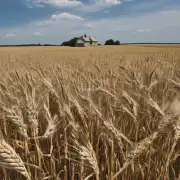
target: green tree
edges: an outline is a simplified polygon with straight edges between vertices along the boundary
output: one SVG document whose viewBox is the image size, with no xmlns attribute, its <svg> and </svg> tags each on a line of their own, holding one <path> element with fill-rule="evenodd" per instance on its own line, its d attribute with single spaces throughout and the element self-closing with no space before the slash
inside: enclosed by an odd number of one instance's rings
<svg viewBox="0 0 180 180">
<path fill-rule="evenodd" d="M 115 43 L 115 45 L 120 45 L 120 41 L 118 39 Z"/>
<path fill-rule="evenodd" d="M 76 37 L 68 41 L 63 42 L 61 45 L 62 46 L 66 46 L 75 47 L 76 42 L 78 38 Z"/>
<path fill-rule="evenodd" d="M 110 40 L 106 40 L 105 45 L 120 45 L 120 41 L 119 40 L 115 41 L 112 39 L 108 39 Z"/>
<path fill-rule="evenodd" d="M 110 39 L 106 41 L 105 44 L 106 45 L 114 45 L 114 43 L 115 43 L 113 39 Z"/>
</svg>

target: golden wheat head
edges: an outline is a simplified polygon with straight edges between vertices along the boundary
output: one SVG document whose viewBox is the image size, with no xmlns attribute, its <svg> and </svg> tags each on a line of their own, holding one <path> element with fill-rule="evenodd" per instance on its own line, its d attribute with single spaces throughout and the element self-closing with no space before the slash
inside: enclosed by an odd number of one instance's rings
<svg viewBox="0 0 180 180">
<path fill-rule="evenodd" d="M 4 139 L 1 139 L 0 142 L 0 166 L 3 168 L 9 169 L 17 172 L 21 174 L 29 180 L 30 180 L 30 178 L 23 161 L 22 160 L 19 156 L 10 145 L 6 143 Z"/>
</svg>

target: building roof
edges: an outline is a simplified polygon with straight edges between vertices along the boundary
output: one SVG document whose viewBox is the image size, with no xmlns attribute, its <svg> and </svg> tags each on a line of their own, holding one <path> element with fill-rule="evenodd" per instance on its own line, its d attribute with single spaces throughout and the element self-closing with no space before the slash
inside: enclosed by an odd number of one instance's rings
<svg viewBox="0 0 180 180">
<path fill-rule="evenodd" d="M 90 36 L 85 37 L 85 36 L 80 37 L 86 42 L 91 42 L 89 41 L 97 42 L 99 41 L 94 37 Z"/>
<path fill-rule="evenodd" d="M 90 41 L 89 37 L 86 37 L 82 36 L 81 38 L 86 42 L 90 42 Z"/>
<path fill-rule="evenodd" d="M 98 40 L 94 37 L 88 37 L 92 40 L 91 41 L 97 42 Z"/>
</svg>

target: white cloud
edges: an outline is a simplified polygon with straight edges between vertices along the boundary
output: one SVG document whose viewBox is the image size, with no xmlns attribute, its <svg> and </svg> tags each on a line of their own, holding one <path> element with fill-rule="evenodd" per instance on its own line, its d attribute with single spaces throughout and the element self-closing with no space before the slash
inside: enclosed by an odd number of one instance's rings
<svg viewBox="0 0 180 180">
<path fill-rule="evenodd" d="M 75 22 L 79 21 L 83 21 L 84 19 L 84 18 L 79 16 L 68 13 L 64 13 L 66 12 L 58 14 L 53 14 L 49 19 L 38 21 L 35 23 L 37 27 L 38 26 L 51 26 L 53 25 L 62 23 L 62 21 L 75 21 Z"/>
<path fill-rule="evenodd" d="M 120 0 L 97 0 L 97 3 L 104 5 L 111 5 L 109 6 L 114 5 L 119 5 L 120 4 Z"/>
<path fill-rule="evenodd" d="M 33 35 L 36 36 L 44 36 L 44 34 L 40 32 L 34 32 Z"/>
<path fill-rule="evenodd" d="M 26 4 L 29 8 L 33 8 L 34 6 L 39 7 L 44 7 L 45 5 L 49 5 L 53 6 L 57 8 L 75 8 L 79 11 L 88 13 L 89 12 L 94 12 L 102 10 L 108 8 L 112 6 L 116 6 L 122 3 L 121 2 L 120 0 L 90 0 L 85 3 L 79 0 L 25 0 Z"/>
<path fill-rule="evenodd" d="M 13 44 L 36 43 L 45 43 L 43 44 L 59 43 L 78 36 L 85 34 L 95 36 L 102 44 L 106 40 L 111 37 L 116 40 L 120 40 L 122 43 L 127 42 L 180 42 L 180 38 L 179 34 L 180 30 L 180 21 L 177 19 L 180 19 L 180 10 L 171 10 L 173 11 L 159 12 L 153 12 L 144 14 L 130 15 L 125 15 L 117 17 L 112 18 L 96 19 L 90 19 L 86 18 L 86 21 L 79 20 L 75 21 L 73 20 L 71 21 L 64 19 L 53 20 L 51 17 L 43 22 L 47 22 L 48 26 L 43 26 L 43 29 L 38 29 L 41 27 L 35 25 L 36 22 L 32 22 L 24 26 L 20 26 L 18 29 L 19 31 L 17 32 L 13 29 L 8 28 L 4 29 L 0 29 L 0 34 L 5 34 L 8 32 L 12 32 L 18 35 L 16 38 L 1 38 L 1 44 Z M 33 32 L 43 32 L 44 37 L 37 41 L 37 37 L 32 35 Z M 89 28 L 85 27 L 85 23 L 93 26 L 93 28 Z M 142 31 L 146 31 L 143 34 Z M 135 31 L 137 33 L 131 33 Z"/>
<path fill-rule="evenodd" d="M 92 0 L 92 2 L 88 4 L 86 4 L 82 7 L 79 8 L 79 10 L 87 13 L 90 12 L 95 12 L 100 11 L 107 8 L 114 6 L 120 5 L 121 3 L 121 1 L 119 0 Z"/>
<path fill-rule="evenodd" d="M 89 23 L 85 24 L 84 25 L 84 26 L 89 28 L 93 28 L 93 25 Z"/>
<path fill-rule="evenodd" d="M 48 4 L 53 5 L 59 7 L 68 7 L 66 6 L 72 7 L 82 5 L 82 2 L 81 1 L 73 0 L 41 0 L 44 4 Z"/>
<path fill-rule="evenodd" d="M 180 42 L 180 39 L 178 31 L 180 31 L 180 23 L 177 18 L 180 18 L 180 11 L 176 10 L 172 10 L 172 11 L 163 12 L 163 14 L 161 11 L 157 12 L 153 12 L 144 14 L 137 14 L 136 16 L 132 15 L 125 15 L 113 18 L 106 18 L 99 20 L 89 21 L 89 23 L 93 24 L 93 29 L 88 32 L 94 35 L 99 39 L 101 39 L 105 40 L 108 38 L 108 34 L 111 34 L 115 39 L 119 39 L 122 42 Z M 83 33 L 84 32 L 83 28 L 82 30 L 78 30 Z M 107 28 L 107 27 L 111 27 L 112 28 Z M 136 32 L 137 33 L 132 33 L 132 32 Z"/>
<path fill-rule="evenodd" d="M 150 29 L 139 29 L 135 31 L 138 32 L 143 32 L 141 33 L 146 32 L 150 32 L 152 30 Z"/>
<path fill-rule="evenodd" d="M 7 38 L 12 38 L 16 37 L 16 34 L 14 33 L 7 33 L 7 35 L 6 33 L 4 37 Z"/>
<path fill-rule="evenodd" d="M 36 4 L 37 7 L 39 7 L 43 8 L 45 6 L 41 4 Z"/>
<path fill-rule="evenodd" d="M 67 20 L 83 20 L 85 19 L 79 16 L 74 15 L 69 13 L 62 13 L 60 14 L 56 14 L 52 15 L 51 19 L 54 20 L 58 20 L 62 19 Z"/>
<path fill-rule="evenodd" d="M 64 7 L 74 7 L 81 6 L 84 4 L 80 1 L 76 0 L 26 0 L 26 1 L 28 5 L 31 4 L 35 6 L 39 6 L 41 7 L 45 5 L 49 5 L 61 8 Z"/>
<path fill-rule="evenodd" d="M 54 22 L 51 20 L 40 20 L 42 21 L 38 21 L 34 24 L 37 26 L 51 25 L 56 24 L 56 22 Z"/>
</svg>

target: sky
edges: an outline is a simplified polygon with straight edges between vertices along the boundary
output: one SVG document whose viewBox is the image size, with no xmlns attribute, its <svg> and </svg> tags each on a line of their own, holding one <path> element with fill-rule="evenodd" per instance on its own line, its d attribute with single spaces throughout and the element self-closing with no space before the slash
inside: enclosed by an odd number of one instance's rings
<svg viewBox="0 0 180 180">
<path fill-rule="evenodd" d="M 29 44 L 33 43 L 50 44 L 60 44 L 64 41 L 66 41 L 74 37 L 79 37 L 85 34 L 96 37 L 100 43 L 104 44 L 105 40 L 110 39 L 119 40 L 123 43 L 180 43 L 180 0 L 0 0 L 0 44 Z"/>
</svg>

